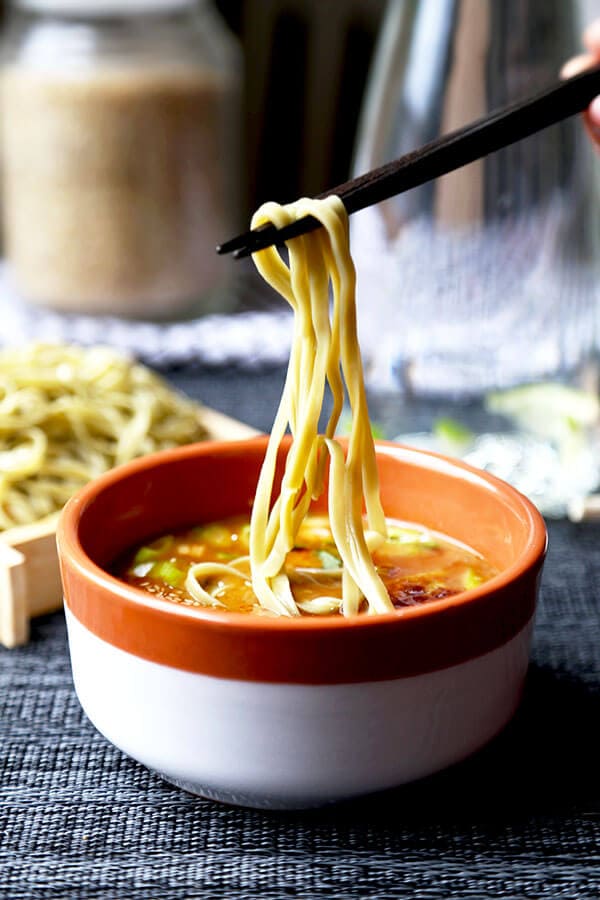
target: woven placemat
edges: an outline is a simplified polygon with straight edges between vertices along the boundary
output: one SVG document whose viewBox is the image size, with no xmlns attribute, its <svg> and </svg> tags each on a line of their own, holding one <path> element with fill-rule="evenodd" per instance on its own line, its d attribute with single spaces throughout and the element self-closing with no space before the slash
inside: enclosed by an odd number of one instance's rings
<svg viewBox="0 0 600 900">
<path fill-rule="evenodd" d="M 498 898 L 551 900 L 599 897 L 598 842 L 600 836 L 599 743 L 596 730 L 600 709 L 600 527 L 553 523 L 530 673 L 523 705 L 508 729 L 479 755 L 427 781 L 356 802 L 309 813 L 277 814 L 227 807 L 184 794 L 117 751 L 95 731 L 80 709 L 72 687 L 63 615 L 57 614 L 36 621 L 31 645 L 15 651 L 0 651 L 0 897 L 10 900 L 50 900 L 54 898 L 101 898 L 138 900 L 188 898 L 239 898 L 259 900 L 345 898 L 433 900 Z"/>
</svg>

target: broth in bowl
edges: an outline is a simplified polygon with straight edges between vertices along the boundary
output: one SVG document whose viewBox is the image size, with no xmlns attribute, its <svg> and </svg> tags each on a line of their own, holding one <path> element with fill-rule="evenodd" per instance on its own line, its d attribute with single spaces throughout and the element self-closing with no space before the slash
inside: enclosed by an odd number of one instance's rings
<svg viewBox="0 0 600 900">
<path fill-rule="evenodd" d="M 171 602 L 188 606 L 211 606 L 232 611 L 264 615 L 271 614 L 257 602 L 251 583 L 249 553 L 250 524 L 248 517 L 235 516 L 165 535 L 136 549 L 118 562 L 114 572 L 125 582 Z M 388 520 L 388 539 L 372 553 L 373 562 L 387 590 L 394 608 L 412 606 L 447 597 L 478 586 L 496 574 L 497 570 L 475 551 L 448 537 L 411 523 Z M 289 581 L 293 597 L 301 615 L 339 614 L 342 597 L 343 566 L 334 541 L 328 517 L 310 514 L 304 521 L 297 534 L 294 547 L 286 556 L 284 571 Z M 364 602 L 359 608 L 359 614 L 367 611 Z M 202 594 L 195 590 L 195 585 L 201 586 Z"/>
</svg>

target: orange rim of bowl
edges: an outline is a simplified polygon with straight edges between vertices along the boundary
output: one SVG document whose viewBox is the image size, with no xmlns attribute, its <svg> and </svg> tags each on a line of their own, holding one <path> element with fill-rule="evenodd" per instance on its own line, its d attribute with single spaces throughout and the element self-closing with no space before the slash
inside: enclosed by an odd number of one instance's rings
<svg viewBox="0 0 600 900">
<path fill-rule="evenodd" d="M 66 606 L 82 625 L 103 640 L 138 657 L 183 670 L 219 677 L 253 681 L 296 683 L 353 683 L 413 676 L 468 661 L 505 644 L 529 624 L 534 614 L 540 575 L 548 542 L 544 519 L 531 501 L 505 482 L 462 461 L 439 454 L 385 441 L 376 441 L 378 451 L 403 463 L 428 470 L 435 459 L 441 462 L 450 478 L 475 478 L 481 487 L 509 501 L 510 508 L 520 511 L 527 540 L 519 559 L 478 587 L 447 597 L 381 614 L 345 618 L 338 615 L 320 617 L 278 618 L 181 606 L 158 598 L 123 582 L 96 564 L 81 546 L 78 527 L 91 504 L 104 490 L 134 474 L 205 454 L 236 456 L 248 450 L 265 452 L 267 436 L 240 441 L 205 442 L 153 453 L 120 466 L 87 483 L 66 505 L 59 520 L 57 539 Z"/>
</svg>

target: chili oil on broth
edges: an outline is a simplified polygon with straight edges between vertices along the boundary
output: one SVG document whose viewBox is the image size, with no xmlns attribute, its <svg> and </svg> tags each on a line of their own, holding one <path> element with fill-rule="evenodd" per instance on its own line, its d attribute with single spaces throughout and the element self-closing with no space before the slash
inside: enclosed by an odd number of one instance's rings
<svg viewBox="0 0 600 900">
<path fill-rule="evenodd" d="M 190 568 L 199 563 L 214 563 L 240 572 L 242 577 L 224 570 L 202 579 L 202 587 L 212 595 L 217 609 L 260 615 L 275 615 L 259 605 L 252 589 L 249 558 L 249 517 L 239 515 L 165 535 L 136 549 L 117 563 L 114 573 L 124 581 L 166 601 L 191 607 L 209 608 L 190 594 L 185 585 Z M 388 538 L 372 555 L 376 569 L 387 590 L 394 608 L 398 609 L 452 596 L 481 584 L 497 574 L 497 570 L 478 553 L 449 537 L 413 524 L 389 519 Z M 298 532 L 295 545 L 287 555 L 284 568 L 301 615 L 307 616 L 338 614 L 342 593 L 342 564 L 326 516 L 309 515 Z M 367 612 L 367 604 L 361 603 L 359 614 Z"/>
</svg>

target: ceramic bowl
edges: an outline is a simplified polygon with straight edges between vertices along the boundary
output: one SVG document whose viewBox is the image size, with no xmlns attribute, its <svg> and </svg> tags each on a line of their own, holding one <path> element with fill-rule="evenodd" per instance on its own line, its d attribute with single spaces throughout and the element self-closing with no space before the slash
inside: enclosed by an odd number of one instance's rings
<svg viewBox="0 0 600 900">
<path fill-rule="evenodd" d="M 163 601 L 123 583 L 108 573 L 112 562 L 128 548 L 173 529 L 249 510 L 266 444 L 264 439 L 232 443 L 204 443 L 155 454 L 115 469 L 86 486 L 66 506 L 59 525 L 58 540 L 74 683 L 82 706 L 98 730 L 123 751 L 186 790 L 228 802 L 257 807 L 301 809 L 392 787 L 430 774 L 475 752 L 505 726 L 517 708 L 525 677 L 540 574 L 546 547 L 546 530 L 534 505 L 507 484 L 455 460 L 382 442 L 377 449 L 383 503 L 387 516 L 419 523 L 463 541 L 487 557 L 501 572 L 487 583 L 464 593 L 380 616 L 272 618 L 188 608 Z"/>
</svg>

